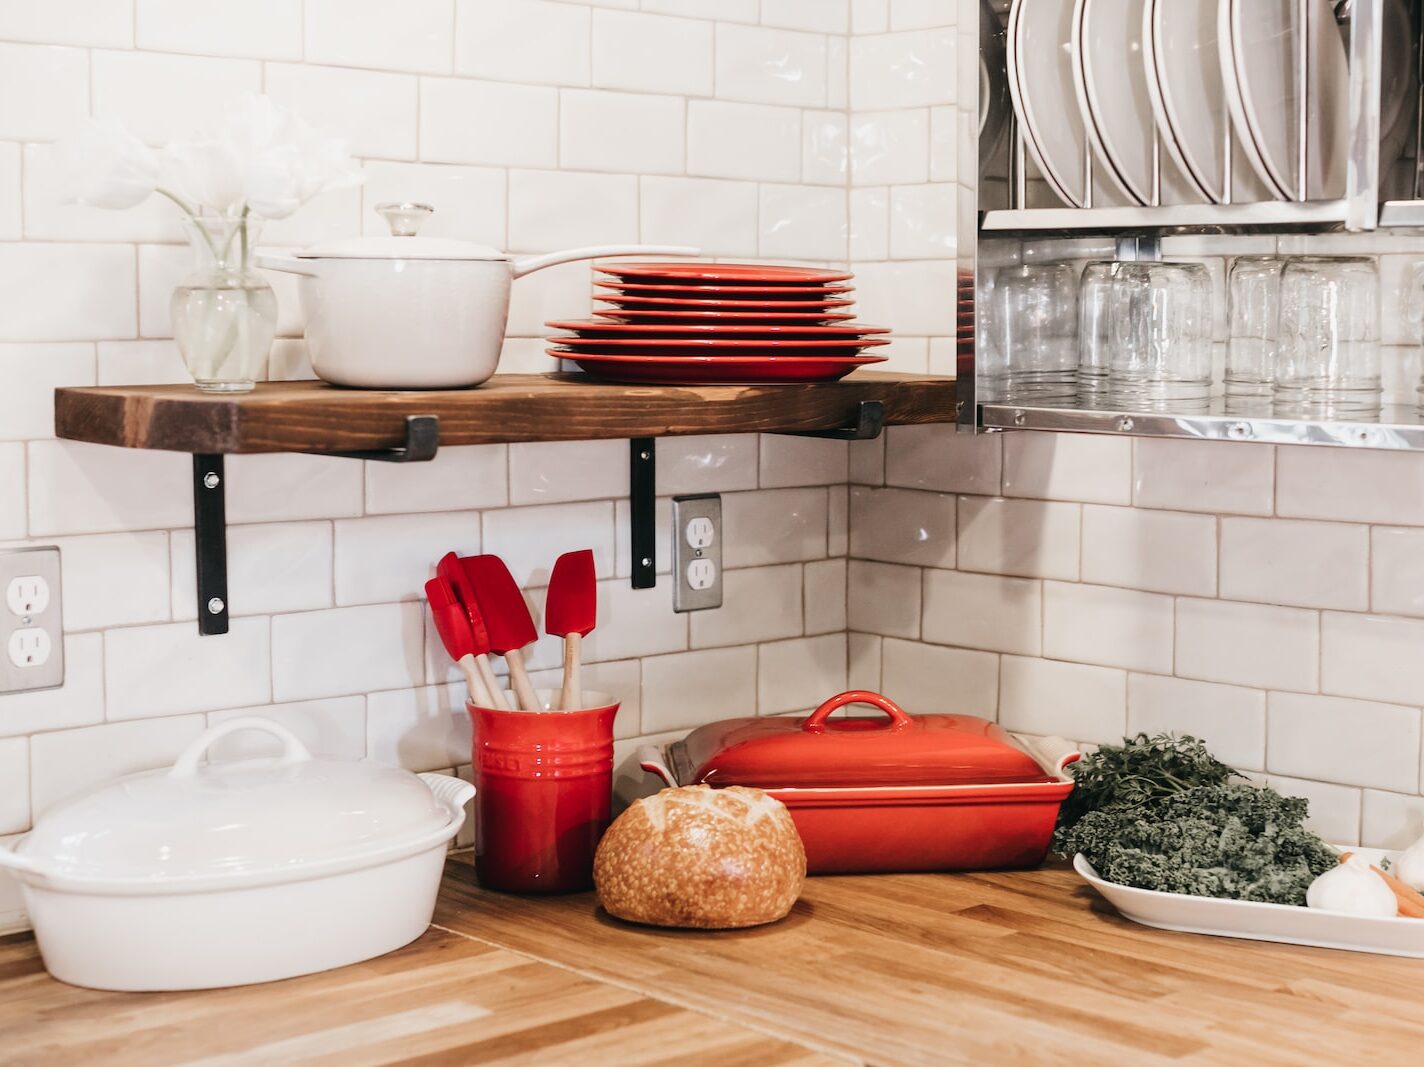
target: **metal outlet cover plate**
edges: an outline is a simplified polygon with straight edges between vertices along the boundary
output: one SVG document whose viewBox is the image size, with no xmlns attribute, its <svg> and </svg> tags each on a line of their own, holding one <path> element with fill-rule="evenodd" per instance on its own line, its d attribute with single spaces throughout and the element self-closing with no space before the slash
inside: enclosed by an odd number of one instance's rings
<svg viewBox="0 0 1424 1067">
<path fill-rule="evenodd" d="M 53 545 L 0 550 L 0 693 L 14 693 L 62 687 L 64 680 L 64 654 L 60 549 Z M 42 665 L 23 667 L 13 663 L 7 650 L 15 633 L 30 629 L 43 630 L 49 637 L 49 656 Z M 7 602 L 6 592 L 13 580 L 39 577 L 47 587 L 46 601 L 41 609 L 23 615 L 17 614 Z"/>
<path fill-rule="evenodd" d="M 723 539 L 721 499 L 718 494 L 673 497 L 673 519 L 672 546 L 674 589 L 674 611 L 687 612 L 720 607 L 723 601 L 722 543 Z M 689 540 L 688 532 L 695 519 L 710 523 L 711 541 L 696 547 Z M 705 573 L 708 563 L 711 567 L 710 583 L 701 588 L 694 587 L 694 574 L 699 570 Z M 706 529 L 702 523 L 698 529 Z"/>
</svg>

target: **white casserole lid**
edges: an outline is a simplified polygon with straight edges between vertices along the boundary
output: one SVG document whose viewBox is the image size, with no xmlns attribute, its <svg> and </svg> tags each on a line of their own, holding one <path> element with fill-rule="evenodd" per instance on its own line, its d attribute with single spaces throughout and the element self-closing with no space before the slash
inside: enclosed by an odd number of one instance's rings
<svg viewBox="0 0 1424 1067">
<path fill-rule="evenodd" d="M 375 210 L 384 217 L 390 229 L 389 235 L 356 237 L 316 245 L 293 253 L 299 258 L 376 259 L 482 261 L 508 261 L 510 257 L 506 253 L 489 246 L 450 238 L 418 237 L 418 229 L 436 209 L 431 205 L 412 202 L 386 202 L 376 205 Z"/>
<path fill-rule="evenodd" d="M 15 851 L 60 876 L 153 881 L 282 874 L 380 850 L 434 834 L 451 823 L 452 811 L 421 778 L 409 772 L 372 763 L 315 759 L 292 732 L 267 718 L 243 717 L 222 722 L 195 740 L 171 768 L 119 778 L 44 813 Z M 260 729 L 281 739 L 284 748 L 279 757 L 216 763 L 203 763 L 207 749 L 220 738 L 244 729 Z"/>
</svg>

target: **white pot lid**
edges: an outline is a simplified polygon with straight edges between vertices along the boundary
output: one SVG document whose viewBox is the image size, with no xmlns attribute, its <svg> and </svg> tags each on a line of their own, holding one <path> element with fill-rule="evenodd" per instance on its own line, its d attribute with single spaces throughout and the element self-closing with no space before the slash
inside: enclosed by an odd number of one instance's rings
<svg viewBox="0 0 1424 1067">
<path fill-rule="evenodd" d="M 450 811 L 415 774 L 371 763 L 315 759 L 289 730 L 268 719 L 244 717 L 220 723 L 195 740 L 171 768 L 118 779 L 44 813 L 17 851 L 60 874 L 89 878 L 166 879 L 295 871 L 309 865 L 373 851 L 436 832 L 451 821 Z M 242 729 L 260 729 L 280 737 L 285 747 L 281 757 L 218 763 L 201 763 L 208 747 L 222 737 Z"/>
<path fill-rule="evenodd" d="M 450 238 L 418 237 L 418 229 L 435 210 L 432 205 L 410 202 L 388 202 L 376 205 L 375 210 L 384 217 L 390 229 L 389 235 L 350 238 L 313 246 L 294 253 L 300 258 L 508 261 L 510 257 L 505 253 L 492 247 Z"/>
</svg>

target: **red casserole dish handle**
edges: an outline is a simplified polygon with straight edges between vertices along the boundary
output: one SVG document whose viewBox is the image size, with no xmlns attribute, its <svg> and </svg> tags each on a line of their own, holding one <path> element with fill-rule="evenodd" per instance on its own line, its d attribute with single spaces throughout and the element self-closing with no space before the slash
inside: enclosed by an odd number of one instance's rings
<svg viewBox="0 0 1424 1067">
<path fill-rule="evenodd" d="M 897 728 L 912 725 L 911 717 L 897 704 L 883 695 L 868 691 L 847 691 L 828 699 L 811 713 L 802 724 L 802 729 L 811 732 L 820 732 L 825 729 L 824 724 L 831 714 L 840 708 L 854 704 L 867 704 L 878 708 L 887 714 Z"/>
<path fill-rule="evenodd" d="M 672 771 L 668 768 L 664 752 L 661 748 L 650 745 L 642 745 L 636 751 L 636 757 L 644 771 L 661 779 L 667 786 L 675 788 L 679 786 Z"/>
</svg>

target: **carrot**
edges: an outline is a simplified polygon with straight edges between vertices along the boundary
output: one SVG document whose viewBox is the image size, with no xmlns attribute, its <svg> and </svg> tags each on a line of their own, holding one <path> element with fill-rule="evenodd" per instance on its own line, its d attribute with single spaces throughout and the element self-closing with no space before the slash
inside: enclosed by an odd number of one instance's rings
<svg viewBox="0 0 1424 1067">
<path fill-rule="evenodd" d="M 1384 880 L 1397 898 L 1398 914 L 1403 917 L 1424 918 L 1424 896 L 1414 890 L 1377 866 L 1371 865 L 1371 870 Z M 1345 852 L 1340 855 L 1340 862 L 1344 864 L 1354 853 Z"/>
</svg>

